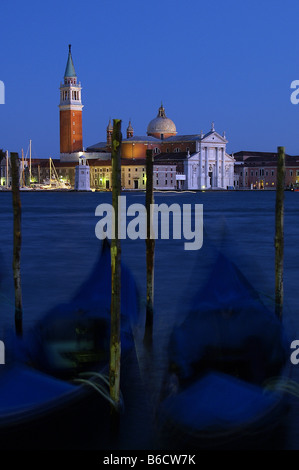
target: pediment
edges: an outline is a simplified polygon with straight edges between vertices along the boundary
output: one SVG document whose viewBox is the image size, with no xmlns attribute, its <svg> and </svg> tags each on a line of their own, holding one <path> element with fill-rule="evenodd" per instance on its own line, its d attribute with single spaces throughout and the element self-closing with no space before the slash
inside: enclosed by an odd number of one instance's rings
<svg viewBox="0 0 299 470">
<path fill-rule="evenodd" d="M 210 131 L 209 133 L 205 134 L 201 141 L 201 143 L 216 143 L 223 144 L 227 143 L 227 140 L 222 136 L 215 131 Z"/>
</svg>

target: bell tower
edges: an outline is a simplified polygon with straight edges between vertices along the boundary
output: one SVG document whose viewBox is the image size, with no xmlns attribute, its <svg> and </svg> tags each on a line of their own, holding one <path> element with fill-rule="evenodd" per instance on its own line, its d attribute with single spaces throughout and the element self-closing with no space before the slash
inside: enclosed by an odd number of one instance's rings
<svg viewBox="0 0 299 470">
<path fill-rule="evenodd" d="M 67 63 L 64 76 L 64 81 L 60 86 L 60 102 L 59 106 L 60 112 L 60 153 L 68 153 L 79 152 L 83 150 L 82 131 L 82 110 L 83 106 L 81 100 L 81 83 L 77 81 L 77 77 L 75 71 L 71 51 L 71 45 L 69 45 L 69 51 Z"/>
<path fill-rule="evenodd" d="M 129 120 L 129 124 L 127 128 L 127 139 L 132 138 L 130 137 L 134 137 L 133 136 L 134 131 L 132 126 L 131 124 L 131 120 Z"/>
<path fill-rule="evenodd" d="M 109 122 L 107 128 L 107 146 L 111 146 L 112 140 L 113 129 L 113 125 L 111 123 L 111 119 L 109 119 Z"/>
</svg>

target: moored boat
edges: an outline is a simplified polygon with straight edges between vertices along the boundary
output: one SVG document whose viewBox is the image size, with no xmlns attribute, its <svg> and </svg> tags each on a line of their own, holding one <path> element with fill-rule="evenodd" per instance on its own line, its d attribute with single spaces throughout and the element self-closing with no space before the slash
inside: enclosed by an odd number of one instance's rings
<svg viewBox="0 0 299 470">
<path fill-rule="evenodd" d="M 162 446 L 181 448 L 255 448 L 267 446 L 282 422 L 286 404 L 283 394 L 276 390 L 267 390 L 264 385 L 272 377 L 282 376 L 287 359 L 286 344 L 282 324 L 269 307 L 262 302 L 258 293 L 232 261 L 220 254 L 209 278 L 195 296 L 190 312 L 182 323 L 175 328 L 171 337 L 169 347 L 169 367 L 167 381 L 168 391 L 160 405 L 158 412 L 159 437 Z"/>
<path fill-rule="evenodd" d="M 110 410 L 113 405 L 109 396 L 108 369 L 109 357 L 110 323 L 111 272 L 110 249 L 108 244 L 104 244 L 102 252 L 90 276 L 82 285 L 69 303 L 58 306 L 47 313 L 23 339 L 14 341 L 15 360 L 3 368 L 0 375 L 0 449 L 52 449 L 99 448 L 112 445 L 109 439 Z M 126 378 L 125 372 L 127 364 L 134 355 L 134 339 L 132 329 L 138 320 L 139 300 L 135 283 L 129 271 L 123 265 L 122 270 L 122 296 L 121 307 L 122 325 L 121 329 L 123 373 L 121 379 L 121 388 Z"/>
</svg>

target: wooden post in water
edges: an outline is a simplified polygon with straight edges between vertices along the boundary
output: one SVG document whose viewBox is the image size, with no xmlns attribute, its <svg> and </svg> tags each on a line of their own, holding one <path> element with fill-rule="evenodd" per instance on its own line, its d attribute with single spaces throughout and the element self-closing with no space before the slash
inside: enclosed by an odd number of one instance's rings
<svg viewBox="0 0 299 470">
<path fill-rule="evenodd" d="M 277 179 L 276 188 L 276 201 L 275 224 L 275 311 L 278 317 L 282 320 L 283 302 L 283 262 L 284 240 L 284 191 L 285 169 L 285 147 L 278 147 Z"/>
<path fill-rule="evenodd" d="M 12 187 L 13 213 L 13 234 L 14 232 L 13 241 L 13 271 L 15 295 L 15 324 L 16 334 L 21 337 L 22 334 L 22 297 L 21 286 L 20 263 L 21 241 L 21 205 L 19 188 L 20 182 L 20 165 L 18 153 L 11 153 L 11 165 Z"/>
<path fill-rule="evenodd" d="M 110 397 L 118 407 L 119 403 L 120 397 L 120 372 L 121 350 L 120 325 L 121 295 L 121 268 L 120 264 L 121 256 L 121 250 L 118 229 L 120 225 L 118 218 L 118 212 L 119 198 L 121 191 L 121 159 L 120 154 L 122 137 L 121 130 L 121 120 L 115 119 L 113 121 L 112 148 L 112 203 L 114 211 L 114 221 L 112 221 L 111 259 L 111 326 L 110 349 Z"/>
<path fill-rule="evenodd" d="M 154 202 L 153 191 L 153 154 L 152 150 L 146 150 L 146 201 L 147 223 L 146 253 L 146 267 L 147 271 L 146 276 L 147 290 L 146 313 L 146 318 L 144 340 L 144 344 L 148 347 L 152 346 L 153 334 L 153 313 L 154 291 L 154 263 L 155 239 L 151 237 L 151 233 L 153 237 L 153 215 L 152 206 Z"/>
</svg>

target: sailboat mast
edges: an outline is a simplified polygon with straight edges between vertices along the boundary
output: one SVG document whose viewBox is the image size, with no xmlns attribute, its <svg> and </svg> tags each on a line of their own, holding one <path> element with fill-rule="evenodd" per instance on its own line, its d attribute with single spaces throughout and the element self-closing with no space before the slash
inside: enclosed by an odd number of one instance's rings
<svg viewBox="0 0 299 470">
<path fill-rule="evenodd" d="M 24 187 L 24 152 L 22 148 L 22 182 L 21 186 Z"/>
<path fill-rule="evenodd" d="M 8 151 L 6 151 L 6 186 L 7 190 L 9 186 L 8 183 Z"/>
<path fill-rule="evenodd" d="M 30 138 L 29 145 L 29 184 L 31 184 L 31 179 L 32 175 L 31 168 L 31 142 L 32 142 Z"/>
</svg>

